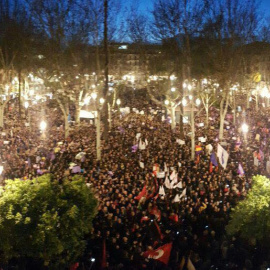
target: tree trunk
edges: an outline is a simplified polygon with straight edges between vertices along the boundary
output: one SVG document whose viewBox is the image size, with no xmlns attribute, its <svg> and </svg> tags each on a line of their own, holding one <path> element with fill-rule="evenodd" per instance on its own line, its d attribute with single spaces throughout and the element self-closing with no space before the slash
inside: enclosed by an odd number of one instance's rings
<svg viewBox="0 0 270 270">
<path fill-rule="evenodd" d="M 64 122 L 65 127 L 64 125 L 65 135 L 65 140 L 69 135 L 69 125 L 68 118 L 68 114 L 65 113 L 64 116 L 65 120 L 64 118 L 65 121 Z"/>
<path fill-rule="evenodd" d="M 191 109 L 191 159 L 194 160 L 195 158 L 195 127 L 194 110 L 194 104 L 192 101 L 191 106 L 192 104 Z"/>
<path fill-rule="evenodd" d="M 227 92 L 227 97 L 223 97 L 221 102 L 220 105 L 220 122 L 219 135 L 219 139 L 222 140 L 223 140 L 224 134 L 224 123 L 227 112 L 228 106 L 229 96 Z M 224 101 L 225 103 L 225 109 L 224 106 Z"/>
<path fill-rule="evenodd" d="M 235 94 L 233 91 L 233 112 L 234 110 L 233 115 L 233 123 L 235 127 L 236 121 L 236 105 Z"/>
<path fill-rule="evenodd" d="M 105 67 L 105 83 L 103 91 L 103 98 L 105 99 L 104 110 L 104 138 L 106 142 L 108 138 L 109 127 L 108 116 L 109 116 L 107 103 L 108 86 L 109 82 L 109 61 L 108 42 L 108 0 L 104 0 L 104 39 Z"/>
<path fill-rule="evenodd" d="M 108 103 L 108 118 L 109 126 L 109 130 L 111 130 L 112 126 L 112 122 L 111 111 L 111 107 L 109 101 Z"/>
<path fill-rule="evenodd" d="M 0 104 L 0 127 L 3 128 L 4 126 L 4 106 L 5 108 L 4 104 Z"/>
<path fill-rule="evenodd" d="M 80 124 L 80 105 L 79 104 L 75 104 L 75 122 L 76 124 Z"/>
<path fill-rule="evenodd" d="M 101 160 L 101 138 L 100 121 L 100 111 L 98 108 L 97 112 L 96 123 L 96 145 L 97 159 L 98 161 Z"/>
<path fill-rule="evenodd" d="M 172 130 L 175 129 L 176 124 L 175 117 L 175 107 L 173 106 L 170 107 L 171 121 L 171 128 Z"/>
<path fill-rule="evenodd" d="M 18 88 L 19 92 L 19 98 L 18 96 L 19 101 L 18 99 L 19 105 L 18 103 L 19 107 L 19 118 L 21 118 L 21 71 L 19 70 L 18 78 L 19 76 L 18 80 L 19 78 L 19 90 Z"/>
<path fill-rule="evenodd" d="M 209 108 L 208 101 L 205 108 L 206 112 L 206 126 L 208 129 L 209 125 Z"/>
</svg>

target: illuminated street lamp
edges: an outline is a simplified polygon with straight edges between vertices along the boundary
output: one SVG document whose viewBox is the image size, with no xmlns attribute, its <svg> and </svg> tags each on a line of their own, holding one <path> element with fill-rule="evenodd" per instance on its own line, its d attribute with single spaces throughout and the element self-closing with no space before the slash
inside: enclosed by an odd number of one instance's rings
<svg viewBox="0 0 270 270">
<path fill-rule="evenodd" d="M 243 126 L 241 127 L 244 137 L 244 141 L 246 145 L 247 139 L 247 135 L 249 128 L 249 126 L 245 123 L 241 125 Z"/>
<path fill-rule="evenodd" d="M 104 104 L 105 101 L 104 98 L 100 98 L 99 102 L 100 100 L 100 104 Z"/>
<path fill-rule="evenodd" d="M 93 92 L 92 94 L 91 92 L 91 97 L 95 100 L 97 97 L 97 93 Z"/>
<path fill-rule="evenodd" d="M 167 100 L 165 100 L 165 105 L 169 105 L 169 101 Z"/>
<path fill-rule="evenodd" d="M 187 104 L 187 100 L 184 98 L 183 97 L 182 104 L 184 106 L 188 105 Z"/>
<path fill-rule="evenodd" d="M 24 105 L 27 110 L 29 106 L 29 102 L 27 100 L 24 104 Z"/>
<path fill-rule="evenodd" d="M 172 92 L 175 92 L 176 90 L 175 86 L 174 88 L 173 86 L 171 89 Z"/>
<path fill-rule="evenodd" d="M 40 130 L 43 132 L 46 130 L 47 124 L 45 121 L 41 121 L 40 126 Z"/>
<path fill-rule="evenodd" d="M 202 101 L 198 98 L 197 97 L 196 101 L 195 101 L 197 106 L 200 106 L 201 102 Z"/>
<path fill-rule="evenodd" d="M 119 99 L 118 100 L 117 98 L 116 103 L 118 106 L 121 104 L 121 100 Z"/>
</svg>

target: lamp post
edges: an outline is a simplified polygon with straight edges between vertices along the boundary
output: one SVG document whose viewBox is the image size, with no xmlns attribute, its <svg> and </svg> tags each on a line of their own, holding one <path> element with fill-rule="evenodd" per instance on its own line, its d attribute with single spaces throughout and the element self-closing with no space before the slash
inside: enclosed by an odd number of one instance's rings
<svg viewBox="0 0 270 270">
<path fill-rule="evenodd" d="M 105 101 L 104 98 L 100 98 L 99 101 L 99 103 L 97 107 L 96 126 L 96 143 L 97 159 L 98 161 L 101 160 L 101 136 L 100 121 L 101 123 L 100 114 L 101 108 L 103 105 Z"/>
<path fill-rule="evenodd" d="M 245 123 L 243 123 L 241 128 L 244 136 L 244 143 L 246 149 L 247 141 L 247 135 L 249 128 L 249 126 Z"/>
<path fill-rule="evenodd" d="M 45 131 L 47 127 L 47 124 L 43 119 L 40 124 L 40 129 L 42 133 L 42 138 L 45 139 Z"/>
</svg>

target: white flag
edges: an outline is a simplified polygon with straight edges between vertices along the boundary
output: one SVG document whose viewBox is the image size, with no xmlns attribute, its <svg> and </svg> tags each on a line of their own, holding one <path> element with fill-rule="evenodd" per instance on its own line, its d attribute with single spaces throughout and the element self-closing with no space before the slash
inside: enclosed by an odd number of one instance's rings
<svg viewBox="0 0 270 270">
<path fill-rule="evenodd" d="M 163 186 L 160 186 L 159 191 L 159 195 L 161 195 L 165 196 L 165 191 Z"/>
<path fill-rule="evenodd" d="M 213 149 L 213 146 L 210 144 L 209 143 L 206 147 L 206 149 L 208 153 L 208 155 L 210 155 Z"/>
<path fill-rule="evenodd" d="M 254 165 L 258 167 L 259 165 L 259 161 L 257 157 L 254 157 Z"/>
<path fill-rule="evenodd" d="M 180 145 L 185 145 L 185 141 L 180 139 L 176 139 L 176 142 Z"/>
<path fill-rule="evenodd" d="M 177 188 L 181 188 L 182 190 L 182 182 L 181 180 L 178 184 L 173 187 L 174 189 Z"/>
<path fill-rule="evenodd" d="M 269 174 L 270 172 L 270 161 L 267 161 L 266 165 L 266 169 Z"/>
<path fill-rule="evenodd" d="M 165 172 L 158 172 L 157 174 L 157 178 L 164 178 L 165 176 Z"/>
<path fill-rule="evenodd" d="M 166 161 L 164 164 L 164 172 L 168 172 L 168 168 L 166 164 Z"/>
<path fill-rule="evenodd" d="M 169 177 L 168 179 L 168 175 L 165 180 L 165 184 L 166 188 L 171 189 Z"/>
<path fill-rule="evenodd" d="M 145 139 L 145 145 L 148 146 L 148 141 L 149 140 Z"/>
<path fill-rule="evenodd" d="M 139 150 L 145 150 L 146 148 L 146 146 L 144 142 L 143 143 L 141 139 L 140 138 L 139 146 Z"/>
<path fill-rule="evenodd" d="M 186 196 L 186 188 L 185 188 L 180 196 L 180 199 L 185 196 Z"/>
<path fill-rule="evenodd" d="M 176 176 L 172 181 L 170 187 L 171 185 L 171 189 L 175 187 L 174 186 L 177 182 L 178 181 L 177 176 L 176 174 Z"/>
<path fill-rule="evenodd" d="M 175 170 L 174 169 L 170 176 L 170 180 L 173 180 L 177 175 Z"/>
<path fill-rule="evenodd" d="M 165 117 L 166 116 L 162 115 L 162 119 L 161 120 L 162 122 L 165 121 Z"/>
<path fill-rule="evenodd" d="M 173 200 L 174 203 L 179 202 L 180 202 L 180 198 L 178 194 L 177 194 Z"/>
<path fill-rule="evenodd" d="M 144 169 L 144 163 L 143 162 L 139 162 L 140 167 L 143 169 Z"/>
<path fill-rule="evenodd" d="M 225 170 L 226 168 L 229 156 L 228 152 L 219 144 L 218 143 L 217 156 L 219 159 L 219 161 L 221 165 Z"/>
<path fill-rule="evenodd" d="M 136 136 L 136 138 L 138 141 L 141 136 L 141 133 L 137 133 Z"/>
</svg>

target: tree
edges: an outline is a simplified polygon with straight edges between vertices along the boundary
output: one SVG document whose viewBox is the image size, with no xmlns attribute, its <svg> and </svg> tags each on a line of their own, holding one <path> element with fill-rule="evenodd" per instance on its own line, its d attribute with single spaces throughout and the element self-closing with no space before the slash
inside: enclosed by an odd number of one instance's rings
<svg viewBox="0 0 270 270">
<path fill-rule="evenodd" d="M 92 221 L 96 212 L 97 202 L 91 190 L 85 183 L 84 179 L 80 176 L 75 176 L 71 179 L 63 179 L 61 184 L 53 175 L 47 174 L 32 180 L 7 180 L 5 186 L 1 187 L 0 198 L 0 232 L 1 240 L 0 244 L 1 260 L 8 262 L 12 259 L 17 259 L 19 265 L 19 269 L 27 269 L 28 259 L 37 263 L 36 269 L 42 269 L 45 265 L 51 269 L 63 269 L 76 261 L 83 251 L 85 247 L 85 236 L 90 232 L 92 225 Z"/>
<path fill-rule="evenodd" d="M 224 122 L 228 109 L 231 89 L 238 81 L 241 75 L 243 54 L 244 45 L 252 40 L 255 36 L 258 25 L 258 5 L 257 0 L 210 0 L 205 2 L 207 3 L 207 15 L 205 19 L 204 29 L 202 31 L 208 50 L 207 54 L 208 60 L 212 67 L 212 78 L 218 82 L 222 91 L 219 92 L 220 102 L 220 120 L 219 139 L 222 140 L 224 131 Z"/>
<path fill-rule="evenodd" d="M 253 177 L 252 188 L 244 200 L 239 202 L 233 211 L 231 215 L 231 219 L 226 229 L 228 234 L 231 235 L 239 234 L 243 238 L 247 240 L 255 240 L 263 245 L 269 245 L 270 241 L 270 179 L 264 176 L 257 175 Z"/>
</svg>

